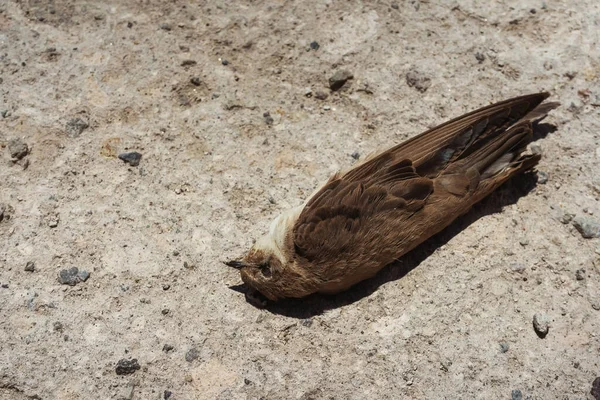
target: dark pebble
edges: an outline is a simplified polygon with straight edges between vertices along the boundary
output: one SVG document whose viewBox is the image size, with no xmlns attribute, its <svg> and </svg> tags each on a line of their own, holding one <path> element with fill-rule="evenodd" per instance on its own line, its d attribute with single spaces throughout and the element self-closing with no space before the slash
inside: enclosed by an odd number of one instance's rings
<svg viewBox="0 0 600 400">
<path fill-rule="evenodd" d="M 29 153 L 29 149 L 26 143 L 24 143 L 21 139 L 17 138 L 9 141 L 8 143 L 8 147 L 10 154 L 13 159 L 20 160 L 24 157 Z"/>
<path fill-rule="evenodd" d="M 174 346 L 173 346 L 169 344 L 165 344 L 163 347 L 162 351 L 166 353 L 167 353 L 174 350 Z"/>
<path fill-rule="evenodd" d="M 193 85 L 198 86 L 200 86 L 201 82 L 200 78 L 198 77 L 192 77 L 190 81 Z"/>
<path fill-rule="evenodd" d="M 328 94 L 322 91 L 316 91 L 314 95 L 315 98 L 319 100 L 326 100 L 328 98 Z"/>
<path fill-rule="evenodd" d="M 192 66 L 197 64 L 198 63 L 194 60 L 188 59 L 183 61 L 182 60 L 181 66 Z"/>
<path fill-rule="evenodd" d="M 423 93 L 430 87 L 431 83 L 431 79 L 424 74 L 418 71 L 413 69 L 406 74 L 406 81 L 408 86 L 414 88 L 420 92 Z"/>
<path fill-rule="evenodd" d="M 399 5 L 396 3 L 392 3 L 391 6 L 391 8 L 398 10 L 399 9 Z"/>
<path fill-rule="evenodd" d="M 585 279 L 585 270 L 583 269 L 578 269 L 576 272 L 576 278 L 579 282 L 580 281 Z"/>
<path fill-rule="evenodd" d="M 168 400 L 172 395 L 172 392 L 168 390 L 165 390 L 163 394 L 163 398 L 164 400 Z"/>
<path fill-rule="evenodd" d="M 358 160 L 360 158 L 360 154 L 356 151 L 352 153 L 351 156 L 353 159 Z"/>
<path fill-rule="evenodd" d="M 90 276 L 89 272 L 83 270 L 79 271 L 77 267 L 73 267 L 68 269 L 64 269 L 59 272 L 59 277 L 58 279 L 61 284 L 65 284 L 73 286 L 81 282 L 85 282 Z"/>
<path fill-rule="evenodd" d="M 124 375 L 131 374 L 140 369 L 140 366 L 137 359 L 133 359 L 129 360 L 125 359 L 122 359 L 118 361 L 115 371 L 117 375 Z"/>
<path fill-rule="evenodd" d="M 267 125 L 272 125 L 274 121 L 274 120 L 271 116 L 269 112 L 265 112 L 263 115 L 264 120 Z"/>
<path fill-rule="evenodd" d="M 64 327 L 62 323 L 57 321 L 53 323 L 53 327 L 54 331 L 59 332 L 63 332 L 63 329 Z"/>
<path fill-rule="evenodd" d="M 165 315 L 169 314 L 170 310 L 168 309 L 164 309 L 160 312 L 164 315 Z"/>
<path fill-rule="evenodd" d="M 35 265 L 33 261 L 28 261 L 25 266 L 24 271 L 30 272 L 34 272 L 35 268 Z"/>
<path fill-rule="evenodd" d="M 506 343 L 500 343 L 500 351 L 501 353 L 505 353 L 508 352 L 509 348 L 509 345 Z"/>
<path fill-rule="evenodd" d="M 229 65 L 229 61 L 224 59 L 221 61 L 221 64 L 225 66 Z"/>
<path fill-rule="evenodd" d="M 133 27 L 133 23 L 131 22 L 127 22 L 127 26 L 128 28 L 132 28 Z"/>
<path fill-rule="evenodd" d="M 170 289 L 170 285 L 168 284 L 163 284 L 162 287 L 163 290 L 166 291 Z"/>
<path fill-rule="evenodd" d="M 591 394 L 594 398 L 596 400 L 600 400 L 600 377 L 596 377 L 593 382 L 592 385 Z"/>
<path fill-rule="evenodd" d="M 80 136 L 83 131 L 89 127 L 88 123 L 80 118 L 73 118 L 67 122 L 65 126 L 65 130 L 68 136 L 74 138 Z"/>
<path fill-rule="evenodd" d="M 160 29 L 167 31 L 171 31 L 172 29 L 172 28 L 171 24 L 167 23 L 163 23 L 161 24 L 160 25 Z"/>
<path fill-rule="evenodd" d="M 514 400 L 522 400 L 523 398 L 522 393 L 520 390 L 516 389 L 511 391 L 511 399 Z"/>
<path fill-rule="evenodd" d="M 335 72 L 329 79 L 329 87 L 333 90 L 339 90 L 348 80 L 353 79 L 353 74 L 348 71 L 344 70 L 342 70 Z"/>
<path fill-rule="evenodd" d="M 191 362 L 199 358 L 200 355 L 198 350 L 194 347 L 191 348 L 191 349 L 187 351 L 185 355 L 185 359 L 187 362 Z"/>
<path fill-rule="evenodd" d="M 485 56 L 484 54 L 480 52 L 476 52 L 475 55 L 476 60 L 480 63 L 483 63 L 485 60 Z"/>
<path fill-rule="evenodd" d="M 127 163 L 131 166 L 138 166 L 142 157 L 142 154 L 134 151 L 135 152 L 122 153 L 118 155 L 118 158 Z"/>
<path fill-rule="evenodd" d="M 9 285 L 7 284 L 2 284 L 1 287 L 5 289 L 9 288 Z"/>
<path fill-rule="evenodd" d="M 592 219 L 584 217 L 576 217 L 572 222 L 574 227 L 579 231 L 583 238 L 600 238 L 600 224 Z"/>
<path fill-rule="evenodd" d="M 310 44 L 310 48 L 313 50 L 318 50 L 320 47 L 319 43 L 315 41 L 312 41 Z"/>
<path fill-rule="evenodd" d="M 247 378 L 244 378 L 244 384 L 247 385 L 251 384 L 253 382 Z"/>
</svg>

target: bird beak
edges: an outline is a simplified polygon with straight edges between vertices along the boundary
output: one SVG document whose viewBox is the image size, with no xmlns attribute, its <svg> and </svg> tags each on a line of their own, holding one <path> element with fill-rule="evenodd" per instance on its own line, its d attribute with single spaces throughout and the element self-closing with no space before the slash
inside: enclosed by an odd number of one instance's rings
<svg viewBox="0 0 600 400">
<path fill-rule="evenodd" d="M 248 265 L 244 263 L 245 262 L 234 260 L 230 261 L 228 261 L 224 262 L 225 265 L 236 269 L 240 269 Z"/>
</svg>

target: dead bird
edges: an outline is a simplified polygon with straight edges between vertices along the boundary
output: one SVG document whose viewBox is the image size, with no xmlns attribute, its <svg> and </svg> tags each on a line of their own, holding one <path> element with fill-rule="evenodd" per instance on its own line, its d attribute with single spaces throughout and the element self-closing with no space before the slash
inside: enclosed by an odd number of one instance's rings
<svg viewBox="0 0 600 400">
<path fill-rule="evenodd" d="M 248 288 L 246 298 L 256 306 L 266 306 L 266 299 L 274 301 L 283 298 L 299 298 L 315 293 L 334 294 L 345 290 L 357 283 L 373 276 L 381 269 L 440 231 L 513 176 L 533 168 L 540 159 L 540 154 L 528 154 L 526 148 L 533 138 L 532 124 L 540 120 L 560 103 L 546 102 L 549 93 L 537 93 L 514 98 L 484 107 L 447 122 L 367 159 L 348 171 L 335 174 L 303 204 L 280 215 L 272 222 L 269 232 L 259 239 L 243 259 L 225 263 L 239 270 L 243 281 Z"/>
</svg>

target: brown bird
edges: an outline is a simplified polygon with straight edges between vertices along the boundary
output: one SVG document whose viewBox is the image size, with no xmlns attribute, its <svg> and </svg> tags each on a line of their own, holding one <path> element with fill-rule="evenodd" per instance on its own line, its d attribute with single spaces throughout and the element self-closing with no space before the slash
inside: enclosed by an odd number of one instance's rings
<svg viewBox="0 0 600 400">
<path fill-rule="evenodd" d="M 466 114 L 425 132 L 366 160 L 346 172 L 336 174 L 302 205 L 283 213 L 272 222 L 269 232 L 259 240 L 242 260 L 225 262 L 229 266 L 240 269 L 241 278 L 248 288 L 247 299 L 258 306 L 266 305 L 264 297 L 273 301 L 283 298 L 299 298 L 315 293 L 338 293 L 373 275 L 433 235 L 439 232 L 514 175 L 533 168 L 540 159 L 540 154 L 527 154 L 526 146 L 532 141 L 532 124 L 540 120 L 560 103 L 542 103 L 550 94 L 537 93 L 506 100 Z"/>
</svg>

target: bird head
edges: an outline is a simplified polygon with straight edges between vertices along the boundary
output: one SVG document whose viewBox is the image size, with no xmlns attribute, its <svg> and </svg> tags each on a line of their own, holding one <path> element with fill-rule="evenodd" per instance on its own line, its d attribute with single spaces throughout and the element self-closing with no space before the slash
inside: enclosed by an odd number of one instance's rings
<svg viewBox="0 0 600 400">
<path fill-rule="evenodd" d="M 241 260 L 237 260 L 225 262 L 227 266 L 238 269 L 243 281 L 248 288 L 246 295 L 247 299 L 255 305 L 264 307 L 266 303 L 257 293 L 273 301 L 288 297 L 301 297 L 314 291 L 308 280 L 304 271 L 298 267 L 294 258 L 294 246 L 291 238 L 293 225 L 297 218 L 300 208 L 288 211 L 276 218 L 271 225 L 269 232 L 257 241 L 251 249 Z"/>
</svg>

